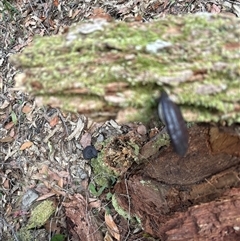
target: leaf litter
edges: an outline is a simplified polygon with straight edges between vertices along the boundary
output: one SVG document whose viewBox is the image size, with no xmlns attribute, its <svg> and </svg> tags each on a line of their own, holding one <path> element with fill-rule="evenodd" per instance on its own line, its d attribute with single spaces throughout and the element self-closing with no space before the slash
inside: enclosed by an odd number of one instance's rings
<svg viewBox="0 0 240 241">
<path fill-rule="evenodd" d="M 110 21 L 114 19 L 126 21 L 149 21 L 154 18 L 158 18 L 168 14 L 181 14 L 201 12 L 217 13 L 240 16 L 240 7 L 238 1 L 226 1 L 222 4 L 217 1 L 171 1 L 165 0 L 133 1 L 67 1 L 63 0 L 53 1 L 30 1 L 19 0 L 14 2 L 6 1 L 0 1 L 0 87 L 1 91 L 0 100 L 0 153 L 1 163 L 0 178 L 2 186 L 0 189 L 1 197 L 0 240 L 31 240 L 33 236 L 37 240 L 49 240 L 50 235 L 53 238 L 68 236 L 68 240 L 103 240 L 105 235 L 105 240 L 139 240 L 151 240 L 147 237 L 142 238 L 143 234 L 141 230 L 136 233 L 130 231 L 135 229 L 125 220 L 118 216 L 108 201 L 104 197 L 92 198 L 88 190 L 88 184 L 92 174 L 90 163 L 82 158 L 82 150 L 93 142 L 99 143 L 107 137 L 119 134 L 120 129 L 126 127 L 117 125 L 114 121 L 106 123 L 103 136 L 102 125 L 83 116 L 63 113 L 57 109 L 49 107 L 37 107 L 34 98 L 14 86 L 13 78 L 19 70 L 7 63 L 9 56 L 20 51 L 31 43 L 34 35 L 51 35 L 64 33 L 71 24 L 84 20 L 101 18 Z M 146 132 L 144 125 L 139 125 L 136 130 L 144 136 Z"/>
</svg>

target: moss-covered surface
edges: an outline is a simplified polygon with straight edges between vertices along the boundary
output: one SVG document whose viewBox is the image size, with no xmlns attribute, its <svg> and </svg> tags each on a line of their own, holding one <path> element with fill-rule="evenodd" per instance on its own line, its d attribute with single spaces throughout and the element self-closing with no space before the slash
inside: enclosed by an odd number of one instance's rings
<svg viewBox="0 0 240 241">
<path fill-rule="evenodd" d="M 34 228 L 38 228 L 44 225 L 46 222 L 55 211 L 56 209 L 52 201 L 48 200 L 45 200 L 38 205 L 32 210 L 30 218 L 28 222 L 27 226 L 21 228 L 18 233 L 20 240 L 27 241 L 35 240 L 35 239 L 32 235 L 30 230 Z"/>
<path fill-rule="evenodd" d="M 88 112 L 116 111 L 116 107 L 123 108 L 130 106 L 136 108 L 141 115 L 134 118 L 139 119 L 148 116 L 161 90 L 165 89 L 182 108 L 185 118 L 189 121 L 220 121 L 229 123 L 240 122 L 240 59 L 239 46 L 240 32 L 239 27 L 240 19 L 220 16 L 201 15 L 203 16 L 192 15 L 181 17 L 171 16 L 149 23 L 133 23 L 115 22 L 107 23 L 99 20 L 93 23 L 85 23 L 72 27 L 66 35 L 36 38 L 30 46 L 24 49 L 23 53 L 12 56 L 12 61 L 22 68 L 24 72 L 24 78 L 20 78 L 20 83 L 37 96 L 42 95 L 47 103 L 51 102 L 53 95 L 57 100 L 57 104 L 66 110 L 75 111 L 82 111 L 82 102 L 88 107 Z M 107 97 L 112 96 L 120 99 L 113 101 Z M 114 89 L 110 84 L 115 83 Z"/>
<path fill-rule="evenodd" d="M 100 154 L 99 153 L 98 158 L 94 159 L 91 161 L 91 165 L 93 169 L 94 175 L 93 182 L 97 184 L 98 187 L 108 187 L 112 184 L 110 183 L 112 178 L 117 178 L 119 175 L 109 168 L 109 166 L 105 163 L 104 162 L 102 158 L 104 156 Z"/>
<path fill-rule="evenodd" d="M 140 139 L 136 136 L 137 137 L 130 137 L 132 136 L 127 134 L 125 135 L 119 135 L 115 137 L 108 138 L 103 144 L 102 149 L 97 158 L 96 158 L 91 161 L 91 165 L 94 173 L 94 177 L 93 181 L 97 184 L 98 187 L 111 187 L 113 182 L 118 179 L 118 177 L 124 174 L 131 167 L 134 162 L 138 164 L 143 160 L 142 155 L 140 155 L 139 150 L 141 147 Z"/>
<path fill-rule="evenodd" d="M 46 200 L 42 202 L 37 206 L 35 207 L 31 213 L 30 220 L 29 218 L 28 224 L 26 228 L 29 229 L 35 228 L 36 227 L 40 227 L 45 224 L 45 223 L 54 212 L 56 208 L 55 207 L 52 201 L 48 200 Z"/>
<path fill-rule="evenodd" d="M 118 213 L 120 215 L 126 219 L 130 219 L 129 220 L 132 218 L 130 213 L 122 209 L 119 205 L 116 199 L 116 195 L 114 194 L 112 197 L 112 204 L 114 208 Z"/>
</svg>

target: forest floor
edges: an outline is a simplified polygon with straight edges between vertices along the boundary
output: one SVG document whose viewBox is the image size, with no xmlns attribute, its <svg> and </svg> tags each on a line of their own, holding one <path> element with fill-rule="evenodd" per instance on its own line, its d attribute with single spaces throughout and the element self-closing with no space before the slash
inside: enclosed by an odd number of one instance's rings
<svg viewBox="0 0 240 241">
<path fill-rule="evenodd" d="M 124 132 L 124 126 L 119 126 L 113 121 L 104 125 L 88 120 L 84 117 L 79 118 L 75 115 L 62 114 L 59 110 L 37 106 L 33 97 L 15 87 L 14 76 L 21 71 L 9 63 L 9 57 L 14 54 L 20 52 L 32 42 L 35 35 L 46 36 L 64 33 L 72 23 L 100 18 L 131 22 L 135 21 L 146 22 L 161 18 L 169 14 L 176 15 L 194 14 L 201 12 L 226 15 L 236 17 L 240 17 L 240 1 L 175 0 L 152 0 L 142 1 L 136 0 L 90 1 L 69 1 L 65 0 L 43 1 L 22 0 L 12 1 L 3 0 L 0 4 L 0 151 L 0 179 L 1 183 L 0 192 L 0 240 L 34 240 L 60 240 L 104 240 L 137 240 L 157 240 L 144 233 L 137 221 L 131 222 L 121 217 L 114 209 L 111 203 L 111 188 L 107 190 L 95 190 L 94 186 L 89 187 L 87 177 L 91 177 L 91 169 L 86 161 L 79 164 L 78 159 L 82 155 L 78 150 L 79 145 L 84 148 L 90 144 L 99 128 L 108 135 L 107 130 L 113 127 Z M 53 151 L 48 141 L 51 137 L 57 140 L 65 137 L 69 130 L 72 134 L 75 129 L 79 131 L 85 130 L 85 134 L 80 137 L 75 134 L 67 139 L 72 146 L 65 146 L 63 142 L 57 144 L 59 152 Z M 78 219 L 73 209 L 81 204 L 82 209 L 78 213 L 84 220 L 81 231 L 73 229 L 78 224 L 72 221 Z M 137 129 L 139 133 L 146 132 L 143 125 Z M 62 122 L 61 130 L 55 128 L 58 122 Z M 70 161 L 66 156 L 71 153 Z M 87 237 L 86 233 L 94 234 Z M 94 216 L 94 221 L 88 221 Z M 77 168 L 81 165 L 81 170 Z"/>
</svg>

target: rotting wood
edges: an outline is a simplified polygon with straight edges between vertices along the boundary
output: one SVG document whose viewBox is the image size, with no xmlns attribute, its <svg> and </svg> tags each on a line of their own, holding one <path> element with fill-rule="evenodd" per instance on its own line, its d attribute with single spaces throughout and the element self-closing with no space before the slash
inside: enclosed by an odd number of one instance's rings
<svg viewBox="0 0 240 241">
<path fill-rule="evenodd" d="M 212 238 L 216 240 L 228 240 L 228 238 L 240 236 L 240 232 L 238 228 L 240 224 L 239 217 L 239 209 L 240 201 L 239 197 L 240 179 L 240 138 L 225 132 L 218 132 L 218 127 L 210 127 L 207 125 L 200 126 L 196 125 L 190 128 L 190 147 L 185 157 L 181 158 L 174 152 L 171 146 L 167 147 L 162 147 L 160 151 L 148 159 L 137 171 L 133 169 L 123 176 L 121 181 L 115 185 L 115 198 L 119 208 L 127 212 L 130 210 L 129 217 L 137 217 L 140 221 L 145 231 L 163 240 L 187 240 L 205 240 L 208 238 Z M 223 138 L 218 138 L 221 134 Z M 229 229 L 229 233 L 224 232 Z M 229 214 L 226 210 L 230 210 Z M 219 215 L 222 219 L 218 219 Z"/>
</svg>

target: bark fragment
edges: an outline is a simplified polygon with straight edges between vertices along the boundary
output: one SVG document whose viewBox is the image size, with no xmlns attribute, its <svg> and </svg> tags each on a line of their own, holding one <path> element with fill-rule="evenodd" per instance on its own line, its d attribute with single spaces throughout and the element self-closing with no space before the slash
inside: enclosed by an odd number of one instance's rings
<svg viewBox="0 0 240 241">
<path fill-rule="evenodd" d="M 140 170 L 134 170 L 130 171 L 127 179 L 123 178 L 121 182 L 117 183 L 115 187 L 115 196 L 118 204 L 122 209 L 126 211 L 130 210 L 130 216 L 137 216 L 140 220 L 145 231 L 156 237 L 166 240 L 227 240 L 233 237 L 238 237 L 240 224 L 239 216 L 240 194 L 240 178 L 239 137 L 230 134 L 230 132 L 222 132 L 216 127 L 210 127 L 206 125 L 200 126 L 196 125 L 189 129 L 190 143 L 188 153 L 182 158 L 175 154 L 171 146 L 162 148 L 158 154 L 151 157 L 147 160 Z M 224 138 L 215 138 L 220 136 L 224 136 Z M 231 148 L 227 148 L 231 142 Z M 217 146 L 217 152 L 215 146 Z"/>
</svg>

